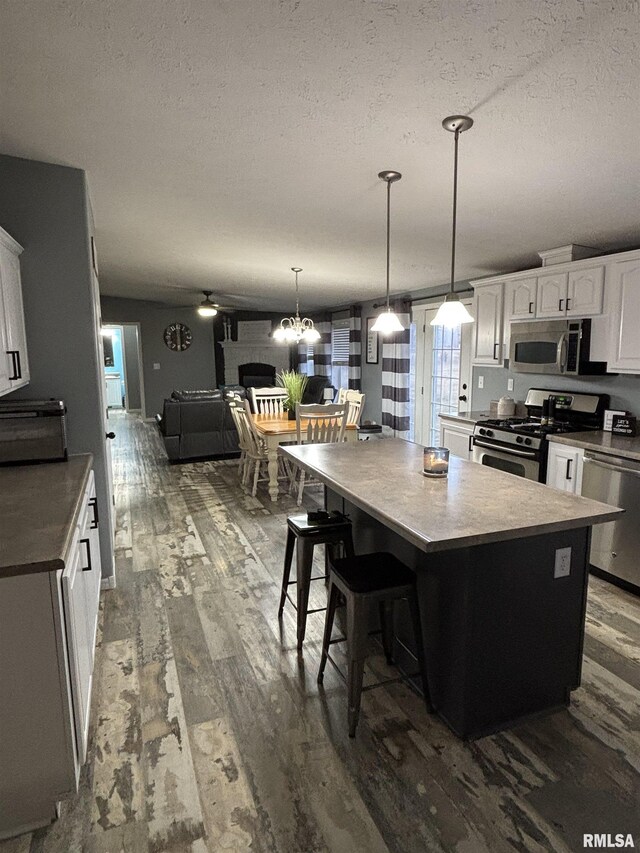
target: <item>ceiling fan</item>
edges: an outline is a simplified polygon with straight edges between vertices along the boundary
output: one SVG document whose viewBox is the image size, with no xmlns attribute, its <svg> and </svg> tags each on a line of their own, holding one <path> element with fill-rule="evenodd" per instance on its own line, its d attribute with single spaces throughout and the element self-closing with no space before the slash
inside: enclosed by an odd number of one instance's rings
<svg viewBox="0 0 640 853">
<path fill-rule="evenodd" d="M 189 294 L 194 292 L 180 286 L 167 283 L 156 285 L 160 288 L 179 292 L 185 297 L 185 301 L 180 307 L 194 307 L 202 317 L 213 317 L 220 312 L 231 312 L 235 310 L 241 310 L 241 305 L 221 304 L 211 298 L 213 294 L 213 290 L 205 290 L 199 291 L 206 297 L 198 304 L 194 305 L 189 296 Z M 223 298 L 228 299 L 233 302 L 248 303 L 253 301 L 249 297 L 237 294 L 229 295 L 225 294 Z M 185 302 L 188 298 L 190 302 Z M 177 304 L 173 301 L 173 305 Z"/>
</svg>

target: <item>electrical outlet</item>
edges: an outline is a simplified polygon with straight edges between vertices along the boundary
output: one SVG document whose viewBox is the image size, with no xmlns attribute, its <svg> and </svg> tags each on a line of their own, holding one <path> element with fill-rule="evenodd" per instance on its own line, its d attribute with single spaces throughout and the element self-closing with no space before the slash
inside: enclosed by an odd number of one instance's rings
<svg viewBox="0 0 640 853">
<path fill-rule="evenodd" d="M 554 578 L 557 578 L 569 576 L 570 572 L 571 556 L 571 547 L 564 548 L 556 549 L 555 556 Z"/>
<path fill-rule="evenodd" d="M 510 377 L 507 382 L 507 390 L 509 391 L 513 391 L 514 389 L 514 380 Z"/>
<path fill-rule="evenodd" d="M 479 376 L 478 379 L 478 387 L 479 389 L 483 389 L 484 387 L 484 376 Z"/>
</svg>

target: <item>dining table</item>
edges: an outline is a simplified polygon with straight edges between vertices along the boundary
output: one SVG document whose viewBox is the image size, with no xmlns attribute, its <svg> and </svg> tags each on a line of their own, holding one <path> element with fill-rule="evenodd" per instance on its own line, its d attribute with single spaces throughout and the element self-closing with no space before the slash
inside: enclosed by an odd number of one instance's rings
<svg viewBox="0 0 640 853">
<path fill-rule="evenodd" d="M 252 414 L 255 426 L 266 447 L 269 479 L 268 488 L 270 497 L 273 502 L 277 501 L 279 493 L 278 474 L 278 447 L 283 444 L 297 443 L 297 431 L 296 420 L 288 420 L 288 414 Z M 358 430 L 356 424 L 347 424 L 345 431 L 345 442 L 358 441 Z M 301 424 L 302 431 L 306 430 L 307 422 L 303 417 Z"/>
</svg>

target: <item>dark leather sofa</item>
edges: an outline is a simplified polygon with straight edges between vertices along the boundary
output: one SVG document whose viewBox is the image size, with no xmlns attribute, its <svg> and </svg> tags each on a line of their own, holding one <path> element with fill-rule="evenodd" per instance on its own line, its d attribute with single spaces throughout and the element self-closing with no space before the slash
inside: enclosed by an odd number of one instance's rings
<svg viewBox="0 0 640 853">
<path fill-rule="evenodd" d="M 244 397 L 244 389 L 235 387 L 223 390 L 173 391 L 170 399 L 165 399 L 162 414 L 156 415 L 156 420 L 161 433 L 169 461 L 177 461 L 205 457 L 221 458 L 239 455 L 238 437 L 226 399 L 232 390 Z"/>
</svg>

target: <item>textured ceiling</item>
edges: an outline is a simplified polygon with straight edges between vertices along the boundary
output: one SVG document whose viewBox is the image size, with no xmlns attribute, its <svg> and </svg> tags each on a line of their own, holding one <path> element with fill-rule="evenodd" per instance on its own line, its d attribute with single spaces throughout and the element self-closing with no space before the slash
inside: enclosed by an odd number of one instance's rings
<svg viewBox="0 0 640 853">
<path fill-rule="evenodd" d="M 399 292 L 442 284 L 448 278 L 453 140 L 441 127 L 442 117 L 455 112 L 471 113 L 476 125 L 461 138 L 458 279 L 537 264 L 537 251 L 573 241 L 610 250 L 640 245 L 640 106 L 639 13 L 637 0 L 399 0 L 4 0 L 0 3 L 1 151 L 87 169 L 97 228 L 102 291 L 109 294 L 167 300 L 206 287 L 256 307 L 290 308 L 294 264 L 305 268 L 300 278 L 302 308 L 376 297 L 384 290 L 385 189 L 376 172 L 390 167 L 404 174 L 392 190 L 392 290 Z"/>
</svg>

